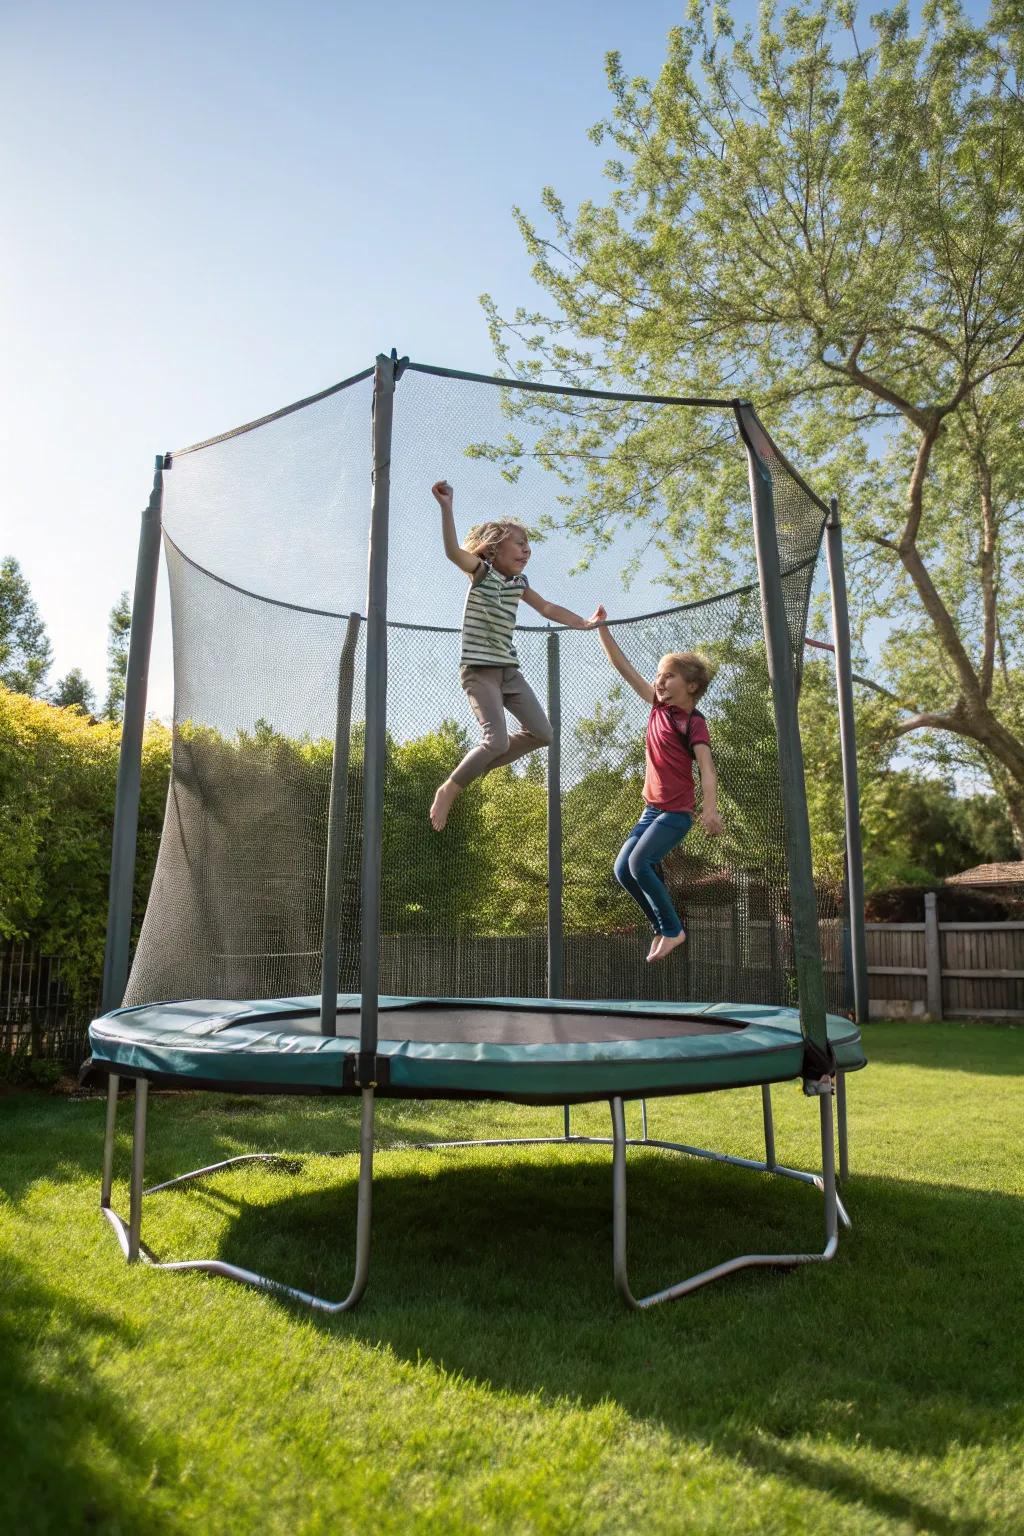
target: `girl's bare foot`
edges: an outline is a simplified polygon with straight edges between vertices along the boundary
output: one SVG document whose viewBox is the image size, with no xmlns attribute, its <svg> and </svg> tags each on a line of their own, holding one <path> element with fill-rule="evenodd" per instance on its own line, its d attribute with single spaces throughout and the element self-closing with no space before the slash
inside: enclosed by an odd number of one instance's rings
<svg viewBox="0 0 1024 1536">
<path fill-rule="evenodd" d="M 435 795 L 429 814 L 429 818 L 434 829 L 439 832 L 444 829 L 454 800 L 460 792 L 462 787 L 449 778 L 440 786 Z"/>
<path fill-rule="evenodd" d="M 661 936 L 656 934 L 651 944 L 646 958 L 648 962 L 652 961 L 657 955 L 661 942 Z"/>
<path fill-rule="evenodd" d="M 655 960 L 662 960 L 674 949 L 683 944 L 686 939 L 685 931 L 673 937 L 662 937 L 659 942 L 659 946 L 656 953 L 652 954 L 651 958 Z"/>
</svg>

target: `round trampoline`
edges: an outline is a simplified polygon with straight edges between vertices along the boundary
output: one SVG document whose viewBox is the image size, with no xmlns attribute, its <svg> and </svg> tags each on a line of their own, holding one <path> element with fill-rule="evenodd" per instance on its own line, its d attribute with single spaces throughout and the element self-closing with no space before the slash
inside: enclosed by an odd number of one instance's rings
<svg viewBox="0 0 1024 1536">
<path fill-rule="evenodd" d="M 807 488 L 746 403 L 536 386 L 400 361 L 393 354 L 337 386 L 240 429 L 160 459 L 140 542 L 115 825 L 103 1015 L 90 1026 L 91 1072 L 109 1081 L 101 1203 L 129 1261 L 217 1273 L 339 1313 L 360 1301 L 369 1273 L 376 1098 L 493 1100 L 562 1107 L 561 1134 L 503 1144 L 600 1142 L 612 1146 L 613 1275 L 627 1306 L 650 1307 L 747 1266 L 789 1266 L 831 1259 L 847 1214 L 837 1195 L 833 1101 L 837 1104 L 840 1176 L 848 1175 L 845 1076 L 866 1064 L 856 1018 L 865 1016 L 861 904 L 848 645 L 838 517 Z M 549 625 L 518 628 L 519 666 L 545 700 L 553 737 L 546 759 L 499 770 L 464 797 L 442 837 L 428 827 L 424 797 L 466 747 L 465 705 L 458 683 L 459 629 L 445 622 L 458 595 L 438 553 L 423 566 L 424 466 L 454 466 L 474 505 L 530 523 L 551 580 L 580 613 L 622 582 L 616 638 L 644 677 L 664 652 L 699 643 L 718 667 L 708 702 L 727 832 L 713 843 L 696 827 L 664 876 L 686 907 L 687 943 L 661 965 L 646 965 L 610 870 L 640 786 L 633 748 L 643 722 L 622 698 L 593 637 Z M 355 1273 L 349 1296 L 330 1302 L 223 1260 L 159 1260 L 141 1239 L 143 1196 L 270 1154 L 252 1153 L 143 1187 L 149 1084 L 230 1093 L 356 1095 L 361 1102 Z M 821 1251 L 743 1254 L 640 1299 L 630 1291 L 626 1260 L 626 1153 L 639 1146 L 706 1158 L 812 1185 L 823 1198 L 825 1241 Z M 625 514 L 605 537 L 594 452 L 573 435 L 580 411 L 595 410 L 613 446 L 644 420 L 679 431 L 680 480 L 664 513 L 703 496 L 709 455 L 738 452 L 744 475 L 723 458 L 719 486 L 750 498 L 757 574 L 746 586 L 665 608 L 642 572 L 643 528 Z M 827 529 L 846 799 L 848 883 L 814 866 L 797 711 L 808 605 Z M 175 692 L 172 772 L 157 866 L 134 955 L 130 945 L 141 748 L 154 601 L 161 546 L 171 586 Z M 649 1134 L 648 1099 L 759 1088 L 764 1137 L 763 1160 L 658 1139 Z M 821 1172 L 790 1168 L 776 1157 L 770 1086 L 796 1080 L 819 1106 Z M 121 1080 L 136 1084 L 128 1220 L 113 1209 L 115 1129 Z M 608 1101 L 610 1137 L 574 1135 L 571 1106 Z M 641 1135 L 627 1135 L 625 1103 L 640 1101 Z"/>
<path fill-rule="evenodd" d="M 801 1076 L 804 1049 L 798 1013 L 784 1008 L 729 1004 L 665 1004 L 656 1012 L 644 1004 L 516 999 L 456 999 L 381 997 L 376 1092 L 381 1097 L 502 1099 L 527 1104 L 553 1105 L 695 1093 L 788 1081 Z M 112 1013 L 91 1027 L 93 1066 L 159 1083 L 238 1092 L 358 1094 L 359 996 L 339 997 L 336 1035 L 322 1034 L 319 998 L 245 1002 L 197 1001 L 144 1006 Z M 858 1027 L 844 1018 L 828 1016 L 828 1034 L 839 1071 L 855 1070 L 865 1064 Z"/>
</svg>

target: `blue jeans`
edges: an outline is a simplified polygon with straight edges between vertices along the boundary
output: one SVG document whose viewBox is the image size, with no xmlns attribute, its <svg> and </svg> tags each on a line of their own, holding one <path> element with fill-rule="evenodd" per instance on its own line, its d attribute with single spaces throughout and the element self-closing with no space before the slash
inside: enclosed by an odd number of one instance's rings
<svg viewBox="0 0 1024 1536">
<path fill-rule="evenodd" d="M 638 904 L 658 934 L 667 937 L 675 937 L 682 932 L 682 926 L 666 887 L 654 868 L 689 832 L 693 819 L 691 813 L 662 811 L 657 806 L 647 805 L 641 817 L 628 836 L 615 860 L 614 871 L 616 879 Z"/>
</svg>

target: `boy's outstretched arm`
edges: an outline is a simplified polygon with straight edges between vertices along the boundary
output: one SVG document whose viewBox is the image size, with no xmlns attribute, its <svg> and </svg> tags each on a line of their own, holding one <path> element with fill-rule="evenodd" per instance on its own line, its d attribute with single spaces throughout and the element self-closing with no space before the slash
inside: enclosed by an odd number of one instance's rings
<svg viewBox="0 0 1024 1536">
<path fill-rule="evenodd" d="M 710 747 L 704 743 L 697 743 L 694 752 L 700 775 L 701 793 L 701 821 L 705 831 L 712 835 L 720 835 L 724 830 L 724 824 L 717 808 L 717 773 Z"/>
<path fill-rule="evenodd" d="M 468 574 L 474 573 L 481 564 L 480 558 L 465 549 L 459 544 L 455 527 L 453 509 L 453 488 L 442 478 L 431 487 L 431 492 L 441 509 L 442 519 L 442 531 L 444 550 L 447 558 Z"/>
<path fill-rule="evenodd" d="M 601 643 L 610 661 L 616 669 L 645 702 L 653 704 L 655 695 L 653 685 L 641 676 L 627 659 L 603 621 L 607 616 L 603 607 L 599 607 L 595 616 L 598 620 L 597 628 Z"/>
<path fill-rule="evenodd" d="M 528 586 L 522 594 L 522 600 L 551 621 L 571 628 L 583 630 L 597 627 L 604 612 L 603 608 L 599 608 L 591 617 L 586 619 L 569 609 L 544 599 L 534 588 Z"/>
</svg>

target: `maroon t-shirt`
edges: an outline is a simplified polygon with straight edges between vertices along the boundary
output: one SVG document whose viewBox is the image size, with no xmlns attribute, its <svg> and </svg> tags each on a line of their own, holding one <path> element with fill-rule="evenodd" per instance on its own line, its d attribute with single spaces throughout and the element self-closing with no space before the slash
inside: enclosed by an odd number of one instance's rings
<svg viewBox="0 0 1024 1536">
<path fill-rule="evenodd" d="M 695 804 L 695 790 L 693 774 L 693 749 L 700 744 L 711 745 L 705 717 L 697 710 L 688 712 L 676 706 L 661 703 L 656 700 L 652 706 L 646 733 L 646 772 L 643 790 L 644 802 L 665 811 L 693 812 Z"/>
</svg>

